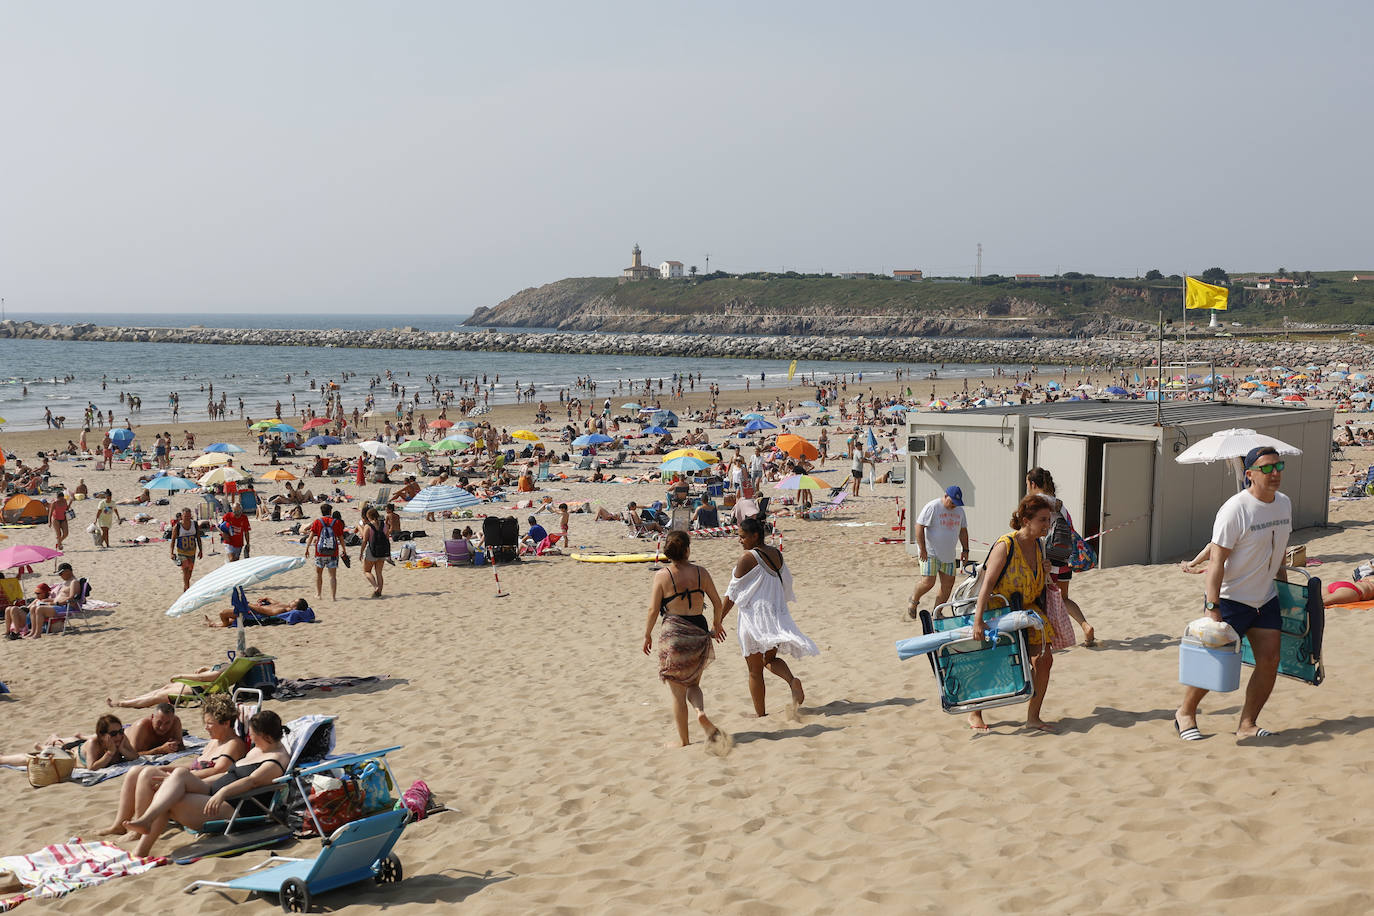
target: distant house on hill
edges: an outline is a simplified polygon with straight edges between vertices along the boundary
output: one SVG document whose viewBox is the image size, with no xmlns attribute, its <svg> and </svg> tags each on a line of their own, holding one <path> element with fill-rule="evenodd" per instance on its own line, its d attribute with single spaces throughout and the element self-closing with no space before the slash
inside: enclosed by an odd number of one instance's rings
<svg viewBox="0 0 1374 916">
<path fill-rule="evenodd" d="M 919 269 L 893 269 L 893 279 L 904 281 L 914 281 L 923 279 L 923 271 Z"/>
<path fill-rule="evenodd" d="M 662 279 L 681 279 L 684 275 L 683 263 L 675 260 L 663 261 L 659 266 L 659 273 Z"/>
<path fill-rule="evenodd" d="M 1274 289 L 1288 289 L 1295 288 L 1297 284 L 1292 278 L 1269 277 L 1267 278 L 1257 278 L 1256 284 L 1256 288 L 1261 290 Z"/>
<path fill-rule="evenodd" d="M 632 282 L 654 278 L 659 275 L 659 270 L 653 267 L 642 264 L 640 248 L 636 242 L 632 250 L 632 264 L 622 270 L 622 275 L 619 283 Z"/>
<path fill-rule="evenodd" d="M 843 279 L 869 279 L 875 275 L 871 272 L 842 272 L 838 276 Z"/>
</svg>

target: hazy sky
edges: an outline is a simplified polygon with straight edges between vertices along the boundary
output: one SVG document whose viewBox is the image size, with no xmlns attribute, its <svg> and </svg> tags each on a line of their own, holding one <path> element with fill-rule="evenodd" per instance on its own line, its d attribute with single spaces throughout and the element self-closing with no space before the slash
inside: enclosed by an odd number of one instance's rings
<svg viewBox="0 0 1374 916">
<path fill-rule="evenodd" d="M 877 270 L 914 266 L 936 274 L 970 274 L 981 241 L 984 273 L 1166 271 L 1371 268 L 1372 5 L 1364 2 L 716 3 L 239 2 L 6 3 L 0 17 L 0 291 L 10 310 L 465 311 L 562 276 L 615 275 L 639 241 L 647 259 L 734 270 Z"/>
</svg>

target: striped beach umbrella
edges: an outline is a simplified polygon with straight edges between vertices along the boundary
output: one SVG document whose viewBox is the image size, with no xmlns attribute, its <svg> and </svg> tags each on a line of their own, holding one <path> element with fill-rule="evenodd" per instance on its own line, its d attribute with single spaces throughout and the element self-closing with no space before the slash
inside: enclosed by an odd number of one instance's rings
<svg viewBox="0 0 1374 916">
<path fill-rule="evenodd" d="M 409 513 L 424 513 L 446 511 L 480 505 L 482 501 L 469 492 L 457 486 L 439 485 L 424 488 L 400 510 Z"/>
</svg>

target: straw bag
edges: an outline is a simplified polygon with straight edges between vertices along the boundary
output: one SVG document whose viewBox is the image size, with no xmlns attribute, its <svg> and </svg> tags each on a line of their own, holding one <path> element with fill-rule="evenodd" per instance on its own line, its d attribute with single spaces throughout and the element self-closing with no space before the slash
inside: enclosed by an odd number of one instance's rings
<svg viewBox="0 0 1374 916">
<path fill-rule="evenodd" d="M 37 789 L 68 780 L 76 764 L 76 760 L 63 748 L 49 747 L 38 753 L 28 754 L 27 759 L 27 773 L 30 784 Z"/>
</svg>

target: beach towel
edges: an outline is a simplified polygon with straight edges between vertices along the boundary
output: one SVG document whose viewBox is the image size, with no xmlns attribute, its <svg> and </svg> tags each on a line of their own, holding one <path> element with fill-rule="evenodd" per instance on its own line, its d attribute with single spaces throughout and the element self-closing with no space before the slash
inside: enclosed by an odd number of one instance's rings
<svg viewBox="0 0 1374 916">
<path fill-rule="evenodd" d="M 274 697 L 279 700 L 299 697 L 312 690 L 329 691 L 340 688 L 344 688 L 379 682 L 387 679 L 390 675 L 378 676 L 346 676 L 293 679 L 279 679 Z"/>
<path fill-rule="evenodd" d="M 1353 609 L 1374 609 L 1374 599 L 1369 600 L 1333 605 L 1330 608 Z"/>
<path fill-rule="evenodd" d="M 134 761 L 126 761 L 97 770 L 78 767 L 72 770 L 70 782 L 84 786 L 93 786 L 124 774 L 137 767 L 148 765 L 167 765 L 187 756 L 194 754 L 208 743 L 206 739 L 185 734 L 183 738 L 184 750 L 154 757 L 146 756 Z M 0 765 L 4 768 L 25 771 L 27 766 Z"/>
<path fill-rule="evenodd" d="M 8 911 L 28 899 L 61 897 L 75 890 L 100 884 L 122 876 L 139 874 L 169 862 L 165 857 L 138 858 L 109 842 L 84 843 L 78 838 L 74 838 L 67 843 L 48 846 L 29 855 L 0 857 L 0 869 L 10 870 L 26 889 L 23 893 L 0 899 L 0 911 Z"/>
<path fill-rule="evenodd" d="M 249 614 L 244 620 L 244 626 L 294 625 L 300 623 L 315 623 L 317 619 L 312 609 L 308 608 L 297 610 L 292 610 L 276 616 L 267 616 L 256 614 Z M 230 623 L 231 628 L 237 625 L 237 618 Z"/>
</svg>

